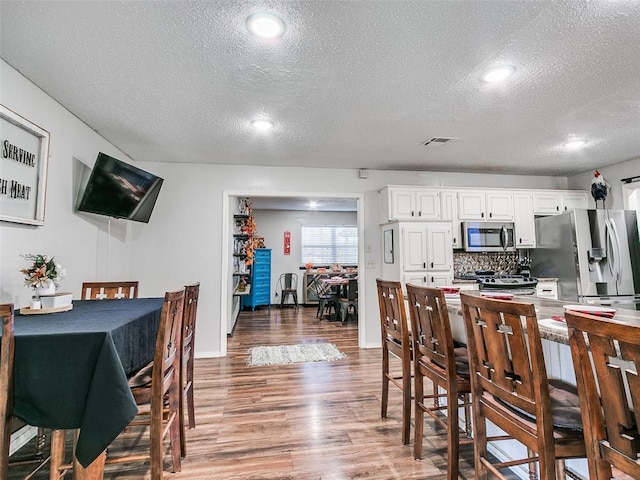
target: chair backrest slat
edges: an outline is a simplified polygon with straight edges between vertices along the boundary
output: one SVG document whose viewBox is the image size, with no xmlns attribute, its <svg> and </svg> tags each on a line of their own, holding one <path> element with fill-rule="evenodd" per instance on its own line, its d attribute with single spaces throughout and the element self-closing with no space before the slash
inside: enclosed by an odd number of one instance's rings
<svg viewBox="0 0 640 480">
<path fill-rule="evenodd" d="M 391 347 L 396 346 L 401 346 L 403 350 L 410 351 L 409 338 L 409 332 L 403 293 L 401 282 L 381 280 L 377 278 L 377 284 L 381 326 L 382 342 L 386 342 Z"/>
</svg>

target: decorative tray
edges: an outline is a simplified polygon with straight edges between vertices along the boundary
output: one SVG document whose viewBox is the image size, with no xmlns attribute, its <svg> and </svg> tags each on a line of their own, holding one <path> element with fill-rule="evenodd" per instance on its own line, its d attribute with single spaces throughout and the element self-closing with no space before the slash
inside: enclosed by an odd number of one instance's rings
<svg viewBox="0 0 640 480">
<path fill-rule="evenodd" d="M 34 315 L 54 313 L 64 312 L 73 309 L 73 304 L 69 304 L 69 305 L 57 307 L 48 308 L 32 309 L 28 306 L 20 308 L 20 314 L 25 315 Z"/>
</svg>

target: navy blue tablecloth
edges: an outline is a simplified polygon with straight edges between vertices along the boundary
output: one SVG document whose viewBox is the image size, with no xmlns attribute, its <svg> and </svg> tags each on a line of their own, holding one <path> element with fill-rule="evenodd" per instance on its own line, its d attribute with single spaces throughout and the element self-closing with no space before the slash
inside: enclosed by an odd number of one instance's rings
<svg viewBox="0 0 640 480">
<path fill-rule="evenodd" d="M 134 373 L 152 359 L 163 302 L 162 298 L 74 301 L 72 310 L 59 313 L 27 316 L 16 314 L 15 323 L 16 345 L 15 358 L 14 415 L 31 425 L 56 429 L 80 429 L 76 450 L 76 458 L 86 467 L 117 437 L 136 414 L 137 408 L 127 383 L 127 376 Z"/>
</svg>

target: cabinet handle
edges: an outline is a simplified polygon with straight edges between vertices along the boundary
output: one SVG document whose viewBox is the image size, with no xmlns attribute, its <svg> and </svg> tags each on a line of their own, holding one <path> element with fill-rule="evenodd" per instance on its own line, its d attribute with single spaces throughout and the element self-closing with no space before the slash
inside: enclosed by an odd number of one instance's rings
<svg viewBox="0 0 640 480">
<path fill-rule="evenodd" d="M 434 264 L 432 261 L 431 263 L 431 267 L 433 270 L 434 266 Z"/>
<path fill-rule="evenodd" d="M 411 215 L 412 217 L 416 215 L 414 213 L 412 210 Z"/>
<path fill-rule="evenodd" d="M 434 278 L 432 275 L 431 282 L 434 283 Z"/>
<path fill-rule="evenodd" d="M 565 212 L 566 211 L 568 210 L 568 209 L 566 205 L 564 207 Z"/>
<path fill-rule="evenodd" d="M 557 206 L 556 209 L 558 212 L 560 210 L 559 206 Z"/>
<path fill-rule="evenodd" d="M 423 282 L 426 283 L 427 281 L 427 277 L 425 277 L 427 276 L 423 277 Z"/>
<path fill-rule="evenodd" d="M 484 218 L 484 212 L 481 213 L 481 218 Z"/>
<path fill-rule="evenodd" d="M 426 269 L 426 262 L 423 263 L 423 268 Z"/>
<path fill-rule="evenodd" d="M 456 237 L 453 237 L 453 244 L 456 244 L 457 242 Z"/>
<path fill-rule="evenodd" d="M 490 218 L 492 218 L 492 212 L 490 212 L 489 215 Z"/>
<path fill-rule="evenodd" d="M 422 217 L 420 216 L 422 216 L 422 212 L 420 210 L 418 213 L 418 216 Z"/>
<path fill-rule="evenodd" d="M 519 241 L 520 245 L 522 242 L 522 238 L 520 238 Z"/>
</svg>

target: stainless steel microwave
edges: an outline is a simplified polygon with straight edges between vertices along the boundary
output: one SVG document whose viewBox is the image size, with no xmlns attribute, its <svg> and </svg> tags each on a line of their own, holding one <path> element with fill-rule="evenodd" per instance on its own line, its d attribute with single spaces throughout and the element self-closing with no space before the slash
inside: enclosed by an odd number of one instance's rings
<svg viewBox="0 0 640 480">
<path fill-rule="evenodd" d="M 468 252 L 516 252 L 514 236 L 514 224 L 508 222 L 504 223 L 500 222 L 462 222 L 463 236 L 463 242 L 464 250 Z"/>
</svg>

